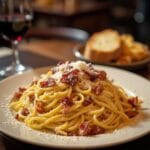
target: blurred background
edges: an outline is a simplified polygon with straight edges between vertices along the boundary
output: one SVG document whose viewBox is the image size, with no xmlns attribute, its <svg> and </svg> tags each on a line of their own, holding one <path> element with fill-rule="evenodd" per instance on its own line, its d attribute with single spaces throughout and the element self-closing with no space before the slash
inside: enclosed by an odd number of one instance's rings
<svg viewBox="0 0 150 150">
<path fill-rule="evenodd" d="M 145 42 L 150 42 L 150 35 L 149 37 L 150 29 L 150 4 L 150 0 L 32 0 L 32 5 L 34 12 L 35 16 L 35 20 L 34 25 L 37 26 L 47 27 L 54 26 L 63 26 L 79 28 L 87 31 L 91 33 L 107 28 L 113 28 L 117 29 L 121 32 L 128 32 L 134 35 L 136 39 Z"/>
<path fill-rule="evenodd" d="M 36 27 L 47 28 L 54 26 L 61 26 L 77 28 L 85 30 L 91 34 L 94 32 L 102 30 L 106 28 L 113 28 L 118 30 L 121 32 L 127 32 L 132 34 L 136 39 L 146 43 L 150 43 L 150 35 L 149 37 L 150 29 L 150 0 L 30 0 L 34 13 L 34 17 L 33 26 Z"/>
<path fill-rule="evenodd" d="M 85 42 L 89 36 L 95 32 L 100 31 L 107 28 L 117 29 L 121 33 L 129 33 L 134 36 L 135 40 L 140 41 L 149 45 L 150 43 L 150 7 L 150 0 L 30 0 L 34 15 L 32 26 L 28 31 L 26 35 L 26 40 L 21 42 L 20 49 L 41 55 L 48 58 L 53 58 L 59 60 L 74 60 L 75 58 L 71 50 L 72 50 L 75 45 L 79 43 Z M 58 27 L 72 28 L 77 29 L 81 29 L 87 33 L 79 33 L 80 31 L 61 30 L 57 30 Z M 0 41 L 0 46 L 9 46 L 10 43 L 1 38 Z M 68 37 L 60 40 L 58 37 Z M 7 64 L 3 60 L 3 65 Z M 30 63 L 34 64 L 32 61 Z"/>
</svg>

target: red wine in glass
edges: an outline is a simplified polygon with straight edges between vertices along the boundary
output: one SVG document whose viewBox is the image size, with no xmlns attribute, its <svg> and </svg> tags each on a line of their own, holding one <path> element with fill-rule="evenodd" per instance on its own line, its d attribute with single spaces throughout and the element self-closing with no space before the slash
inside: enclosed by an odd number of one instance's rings
<svg viewBox="0 0 150 150">
<path fill-rule="evenodd" d="M 32 8 L 30 5 L 30 0 L 0 0 L 0 36 L 1 36 L 6 40 L 8 40 L 11 44 L 11 48 L 13 52 L 13 53 L 12 57 L 14 58 L 11 64 L 2 68 L 0 68 L 0 78 L 4 78 L 17 73 L 22 73 L 27 70 L 30 69 L 31 69 L 31 67 L 24 65 L 20 62 L 19 56 L 18 45 L 31 25 L 31 22 L 33 17 L 33 13 Z"/>
<path fill-rule="evenodd" d="M 5 39 L 7 39 L 11 41 L 13 41 L 17 40 L 18 42 L 22 40 L 22 38 L 29 28 L 30 28 L 32 20 L 32 15 L 26 14 L 28 15 L 14 14 L 12 15 L 0 15 L 0 32 Z"/>
</svg>

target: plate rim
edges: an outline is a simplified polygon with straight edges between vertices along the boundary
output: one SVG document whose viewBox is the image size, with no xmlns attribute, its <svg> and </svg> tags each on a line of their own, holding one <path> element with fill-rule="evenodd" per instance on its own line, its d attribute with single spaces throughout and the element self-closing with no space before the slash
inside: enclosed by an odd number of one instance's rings
<svg viewBox="0 0 150 150">
<path fill-rule="evenodd" d="M 59 145 L 53 144 L 49 145 L 49 144 L 40 143 L 33 141 L 31 141 L 27 139 L 20 138 L 17 136 L 11 135 L 13 134 L 8 134 L 2 131 L 0 131 L 3 134 L 7 136 L 8 136 L 8 138 L 10 137 L 21 142 L 23 142 L 27 144 L 32 144 L 36 146 L 40 146 L 48 148 L 56 148 L 65 149 L 63 148 L 68 149 L 72 148 L 75 149 L 83 149 L 87 148 L 85 149 L 98 148 L 106 148 L 119 145 L 121 144 L 125 144 L 126 143 L 131 142 L 138 139 L 150 134 L 150 130 L 148 133 L 148 131 L 144 133 L 137 135 L 139 136 L 129 138 L 125 140 L 121 140 L 118 142 L 111 143 L 107 144 L 99 145 L 85 145 L 87 146 L 83 145 L 82 146 L 80 145 L 81 146 L 75 145 L 77 146 L 73 147 L 70 145 Z"/>
</svg>

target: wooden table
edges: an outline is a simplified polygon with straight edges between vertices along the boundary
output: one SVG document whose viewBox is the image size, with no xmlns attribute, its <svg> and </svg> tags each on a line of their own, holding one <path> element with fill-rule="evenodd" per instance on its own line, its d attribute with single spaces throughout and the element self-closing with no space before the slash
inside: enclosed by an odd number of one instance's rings
<svg viewBox="0 0 150 150">
<path fill-rule="evenodd" d="M 26 43 L 21 43 L 23 44 L 19 46 L 25 50 L 21 50 L 20 55 L 21 61 L 22 63 L 33 67 L 34 68 L 45 66 L 54 65 L 61 59 L 68 60 L 75 60 L 75 58 L 71 50 L 73 46 L 79 43 L 81 43 L 81 41 L 73 40 L 69 40 L 70 45 L 68 47 L 68 38 L 67 41 L 63 40 L 50 38 L 44 40 L 42 39 L 30 40 L 30 41 Z M 29 144 L 21 142 L 6 136 L 4 134 L 0 134 L 0 150 L 47 150 L 48 148 L 39 147 Z M 110 150 L 108 149 L 115 150 L 127 150 L 140 148 L 139 149 L 149 150 L 150 148 L 150 135 L 147 135 L 141 138 L 125 144 L 123 144 L 109 148 L 101 149 L 104 150 Z M 147 66 L 143 68 L 140 70 L 134 71 L 135 73 L 140 75 L 144 77 L 145 78 L 150 79 L 150 65 L 147 65 Z M 13 58 L 11 57 L 13 56 L 7 56 L 0 59 L 0 68 L 9 64 Z M 57 52 L 55 54 L 54 52 L 57 48 Z M 53 150 L 53 148 L 49 148 L 49 150 Z M 59 53 L 58 49 L 59 50 L 61 51 Z M 40 49 L 43 48 L 42 50 Z M 65 52 L 66 49 L 66 54 Z"/>
</svg>

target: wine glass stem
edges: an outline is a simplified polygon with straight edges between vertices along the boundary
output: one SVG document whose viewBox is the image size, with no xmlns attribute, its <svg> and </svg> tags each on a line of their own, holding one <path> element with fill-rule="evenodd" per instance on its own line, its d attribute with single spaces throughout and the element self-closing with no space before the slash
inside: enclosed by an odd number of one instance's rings
<svg viewBox="0 0 150 150">
<path fill-rule="evenodd" d="M 18 47 L 18 41 L 16 40 L 12 42 L 12 46 L 14 59 L 14 62 L 13 62 L 16 66 L 20 64 L 19 54 Z"/>
</svg>

